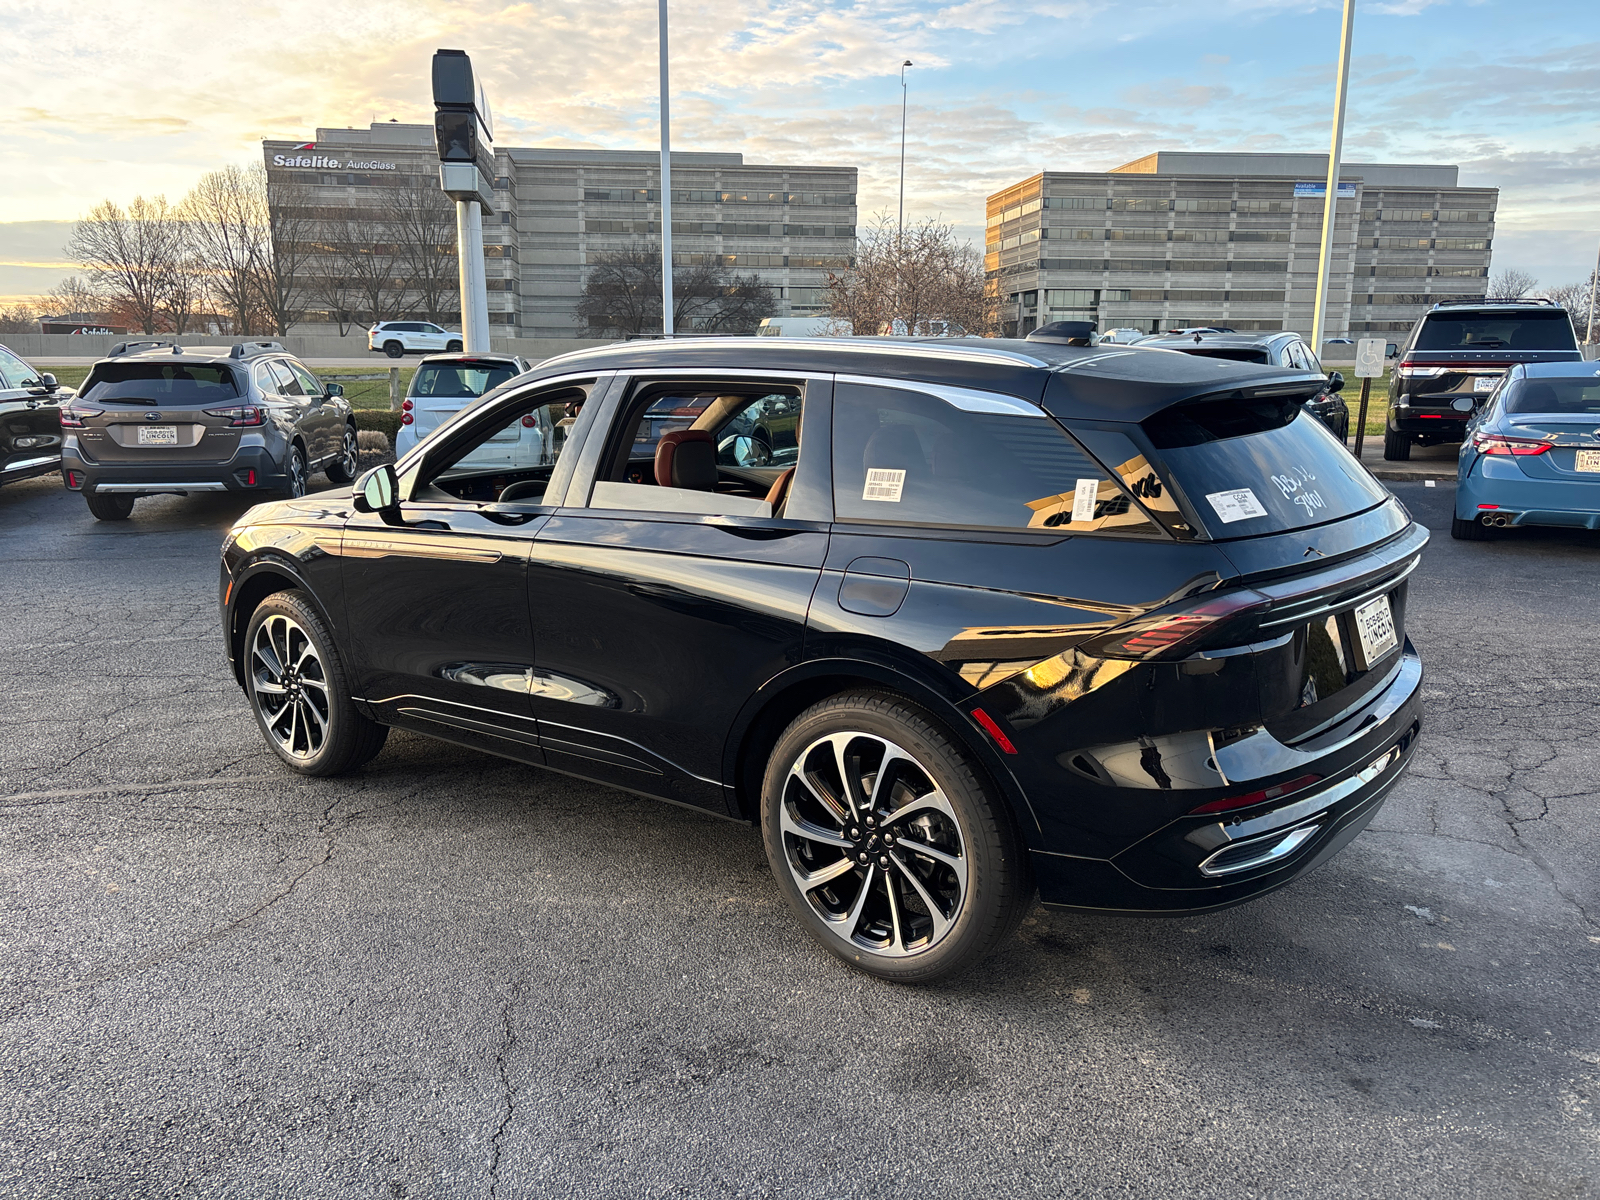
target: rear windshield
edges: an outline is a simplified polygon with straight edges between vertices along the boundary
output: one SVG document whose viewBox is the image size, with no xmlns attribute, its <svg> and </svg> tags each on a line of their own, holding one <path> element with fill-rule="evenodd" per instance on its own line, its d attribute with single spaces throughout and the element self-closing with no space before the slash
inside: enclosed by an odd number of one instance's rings
<svg viewBox="0 0 1600 1200">
<path fill-rule="evenodd" d="M 234 372 L 228 366 L 189 364 L 178 362 L 124 362 L 103 363 L 95 366 L 81 394 L 86 398 L 105 400 L 159 401 L 169 403 L 202 403 L 234 397 L 240 394 Z"/>
<path fill-rule="evenodd" d="M 1575 378 L 1547 379 L 1526 379 L 1510 384 L 1505 402 L 1506 411 L 1511 413 L 1595 415 L 1600 413 L 1600 377 L 1587 379 Z"/>
<path fill-rule="evenodd" d="M 1205 400 L 1169 407 L 1141 424 L 1167 474 L 1184 490 L 1211 537 L 1227 538 L 1279 532 L 1316 525 L 1362 512 L 1386 500 L 1388 493 L 1323 425 L 1294 399 Z"/>
<path fill-rule="evenodd" d="M 506 364 L 486 364 L 424 364 L 416 370 L 409 395 L 417 397 L 475 398 L 515 377 L 517 373 L 513 366 Z"/>
<path fill-rule="evenodd" d="M 1570 351 L 1577 348 L 1569 317 L 1564 310 L 1534 310 L 1505 312 L 1469 311 L 1429 314 L 1424 320 L 1415 348 L 1419 351 L 1471 350 Z"/>
</svg>

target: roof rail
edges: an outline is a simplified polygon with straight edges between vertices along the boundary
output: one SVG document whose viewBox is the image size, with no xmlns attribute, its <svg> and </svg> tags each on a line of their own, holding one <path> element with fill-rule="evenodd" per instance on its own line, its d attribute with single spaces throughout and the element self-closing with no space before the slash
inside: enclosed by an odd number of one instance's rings
<svg viewBox="0 0 1600 1200">
<path fill-rule="evenodd" d="M 162 340 L 137 340 L 114 344 L 107 357 L 117 357 L 150 349 L 170 348 L 174 353 L 182 353 L 181 348 L 174 342 Z"/>
<path fill-rule="evenodd" d="M 1520 305 L 1545 305 L 1554 307 L 1558 306 L 1556 301 L 1543 297 L 1523 297 L 1503 298 L 1485 297 L 1481 299 L 1448 301 L 1437 303 L 1432 308 L 1501 306 Z"/>
<path fill-rule="evenodd" d="M 273 341 L 255 341 L 235 344 L 229 351 L 229 357 L 244 359 L 270 353 L 287 353 L 286 349 L 281 343 Z"/>
</svg>

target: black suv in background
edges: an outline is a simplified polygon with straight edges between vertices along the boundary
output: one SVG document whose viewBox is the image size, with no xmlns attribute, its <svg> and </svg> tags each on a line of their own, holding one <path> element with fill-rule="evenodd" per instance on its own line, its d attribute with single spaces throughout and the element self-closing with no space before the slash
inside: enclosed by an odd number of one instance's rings
<svg viewBox="0 0 1600 1200">
<path fill-rule="evenodd" d="M 53 375 L 38 372 L 4 347 L 0 345 L 0 484 L 54 472 L 59 468 L 61 441 L 59 403 L 72 393 L 61 391 Z"/>
<path fill-rule="evenodd" d="M 1568 312 L 1548 299 L 1487 300 L 1436 304 L 1418 322 L 1403 345 L 1390 381 L 1390 403 L 1384 438 L 1384 459 L 1407 462 L 1413 444 L 1425 446 L 1461 442 L 1469 419 L 1513 365 L 1542 362 L 1582 361 Z"/>
<path fill-rule="evenodd" d="M 1429 535 L 1303 406 L 1324 383 L 1304 372 L 1153 351 L 982 339 L 707 338 L 634 343 L 554 357 L 460 411 L 398 463 L 371 471 L 353 491 L 253 507 L 224 541 L 218 597 L 233 670 L 268 745 L 292 771 L 331 776 L 373 758 L 392 725 L 760 825 L 777 885 L 820 943 L 853 966 L 909 983 L 956 973 L 1012 933 L 1038 893 L 1050 905 L 1151 914 L 1214 909 L 1262 895 L 1326 860 L 1362 830 L 1401 775 L 1417 743 L 1422 668 L 1405 634 L 1407 580 Z M 485 454 L 508 431 L 568 417 L 575 422 L 556 455 L 522 441 L 520 461 Z M 751 453 L 765 429 L 772 454 Z"/>
<path fill-rule="evenodd" d="M 1137 343 L 1140 347 L 1169 349 L 1204 357 L 1260 364 L 1314 372 L 1326 379 L 1322 390 L 1305 401 L 1304 406 L 1342 440 L 1348 439 L 1350 424 L 1349 406 L 1338 394 L 1346 382 L 1339 371 L 1326 376 L 1315 353 L 1296 332 L 1275 332 L 1250 334 L 1224 330 L 1196 329 L 1182 333 L 1148 337 Z"/>
</svg>

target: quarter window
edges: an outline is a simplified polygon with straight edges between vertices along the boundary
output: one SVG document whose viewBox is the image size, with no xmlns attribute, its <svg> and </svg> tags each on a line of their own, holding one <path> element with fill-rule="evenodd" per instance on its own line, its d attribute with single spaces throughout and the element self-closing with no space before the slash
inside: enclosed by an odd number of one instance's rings
<svg viewBox="0 0 1600 1200">
<path fill-rule="evenodd" d="M 985 398 L 979 393 L 953 393 L 956 402 L 907 386 L 840 383 L 835 391 L 834 454 L 835 512 L 838 520 L 901 525 L 1088 533 L 1094 532 L 1147 534 L 1155 531 L 1145 513 L 1060 426 L 1042 412 L 1008 397 Z"/>
</svg>

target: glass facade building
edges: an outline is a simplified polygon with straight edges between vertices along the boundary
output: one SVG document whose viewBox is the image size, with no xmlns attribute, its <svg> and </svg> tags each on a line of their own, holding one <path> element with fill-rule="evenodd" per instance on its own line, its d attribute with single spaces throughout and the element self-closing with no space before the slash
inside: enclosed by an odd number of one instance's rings
<svg viewBox="0 0 1600 1200">
<path fill-rule="evenodd" d="M 1102 332 L 1126 327 L 1148 332 L 1194 325 L 1224 326 L 1241 331 L 1311 331 L 1325 195 L 1327 155 L 1187 153 L 1161 151 L 1105 173 L 1043 172 L 988 197 L 985 267 L 1001 298 L 1005 333 L 1021 335 L 1051 320 L 1093 320 Z M 1459 187 L 1455 166 L 1343 163 L 1335 220 L 1326 337 L 1390 336 L 1408 330 L 1426 307 L 1439 301 L 1482 297 L 1487 285 L 1498 189 Z"/>
<path fill-rule="evenodd" d="M 495 214 L 483 218 L 491 321 L 498 336 L 590 337 L 575 311 L 588 269 L 599 256 L 635 245 L 660 246 L 659 154 L 655 152 L 496 147 Z M 776 294 L 779 317 L 822 314 L 827 272 L 848 266 L 855 252 L 857 170 L 853 167 L 745 163 L 740 153 L 672 153 L 674 263 L 720 262 L 739 275 L 754 274 Z M 385 189 L 438 186 L 438 162 L 432 127 L 390 123 L 359 129 L 318 129 L 315 143 L 269 140 L 262 144 L 269 180 L 294 180 L 319 210 L 371 214 L 375 242 L 384 236 Z M 308 324 L 331 323 L 334 317 L 308 300 Z M 307 270 L 327 270 L 313 258 Z"/>
</svg>

